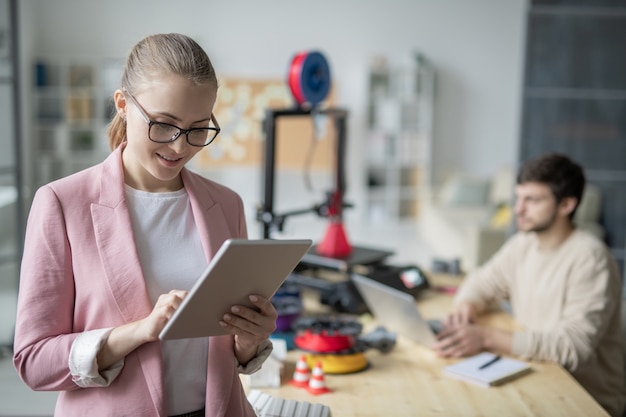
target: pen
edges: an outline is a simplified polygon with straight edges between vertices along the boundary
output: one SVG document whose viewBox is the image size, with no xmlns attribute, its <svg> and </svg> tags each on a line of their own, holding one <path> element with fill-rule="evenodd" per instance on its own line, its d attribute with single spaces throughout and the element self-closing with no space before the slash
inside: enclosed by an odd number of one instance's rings
<svg viewBox="0 0 626 417">
<path fill-rule="evenodd" d="M 500 360 L 502 358 L 499 356 L 495 356 L 495 357 L 491 359 L 477 368 L 480 370 L 485 369 L 494 363 Z"/>
</svg>

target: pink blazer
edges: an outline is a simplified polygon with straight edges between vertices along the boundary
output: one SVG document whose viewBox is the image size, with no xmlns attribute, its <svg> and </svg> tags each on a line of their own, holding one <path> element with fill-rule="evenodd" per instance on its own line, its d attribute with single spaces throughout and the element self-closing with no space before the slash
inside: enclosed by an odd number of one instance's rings
<svg viewBox="0 0 626 417">
<path fill-rule="evenodd" d="M 94 415 L 103 416 L 165 416 L 160 342 L 144 344 L 126 357 L 123 370 L 108 388 L 80 388 L 73 382 L 69 371 L 68 360 L 72 343 L 81 331 L 114 327 L 146 317 L 152 309 L 138 257 L 125 196 L 121 151 L 119 147 L 103 163 L 40 188 L 36 194 L 29 214 L 22 265 L 14 346 L 14 364 L 23 381 L 34 390 L 60 390 L 55 415 L 66 417 Z M 211 259 L 226 238 L 247 236 L 243 205 L 239 196 L 232 190 L 184 169 L 181 176 L 189 196 L 207 260 Z M 206 405 L 206 416 L 256 416 L 247 400 L 235 364 L 232 336 L 211 337 L 209 342 Z"/>
</svg>

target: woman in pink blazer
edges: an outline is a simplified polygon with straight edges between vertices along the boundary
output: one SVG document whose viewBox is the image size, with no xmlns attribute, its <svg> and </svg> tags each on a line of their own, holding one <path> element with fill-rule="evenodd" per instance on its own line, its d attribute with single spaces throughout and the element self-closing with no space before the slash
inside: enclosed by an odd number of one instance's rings
<svg viewBox="0 0 626 417">
<path fill-rule="evenodd" d="M 217 80 L 208 56 L 197 43 L 182 34 L 149 35 L 132 49 L 122 79 L 122 88 L 113 94 L 117 111 L 109 129 L 112 152 L 103 163 L 40 188 L 35 195 L 28 220 L 21 273 L 13 362 L 24 382 L 34 390 L 60 390 L 55 415 L 66 416 L 255 416 L 242 387 L 238 374 L 256 371 L 272 349 L 268 336 L 275 329 L 276 311 L 268 299 L 250 295 L 256 310 L 236 305 L 220 324 L 232 335 L 161 342 L 157 336 L 219 247 L 227 238 L 245 238 L 247 234 L 242 200 L 235 192 L 185 169 L 185 164 L 220 132 L 212 111 L 217 95 Z"/>
</svg>

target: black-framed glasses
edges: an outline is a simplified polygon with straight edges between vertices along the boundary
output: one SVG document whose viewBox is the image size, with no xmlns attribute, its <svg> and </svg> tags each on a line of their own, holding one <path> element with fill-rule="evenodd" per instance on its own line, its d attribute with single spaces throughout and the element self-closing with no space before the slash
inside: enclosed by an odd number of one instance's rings
<svg viewBox="0 0 626 417">
<path fill-rule="evenodd" d="M 212 143 L 219 133 L 221 129 L 213 113 L 211 113 L 211 121 L 214 127 L 184 129 L 168 123 L 152 121 L 146 112 L 134 97 L 134 96 L 124 89 L 124 94 L 132 101 L 148 125 L 148 136 L 151 141 L 158 143 L 168 143 L 176 141 L 180 136 L 184 134 L 189 145 L 199 147 L 205 147 Z"/>
</svg>

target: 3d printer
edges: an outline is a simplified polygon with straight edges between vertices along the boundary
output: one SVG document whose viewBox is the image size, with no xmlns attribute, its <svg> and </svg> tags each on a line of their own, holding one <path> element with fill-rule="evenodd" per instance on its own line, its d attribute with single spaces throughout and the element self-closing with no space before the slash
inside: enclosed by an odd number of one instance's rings
<svg viewBox="0 0 626 417">
<path fill-rule="evenodd" d="M 256 219 L 262 224 L 264 238 L 270 238 L 273 230 L 281 231 L 287 218 L 291 216 L 312 213 L 328 218 L 329 224 L 321 242 L 312 247 L 289 278 L 288 282 L 320 290 L 320 302 L 332 306 L 336 311 L 360 314 L 368 310 L 362 298 L 350 280 L 350 274 L 357 267 L 365 270 L 364 274 L 392 286 L 415 295 L 429 284 L 417 266 L 390 266 L 384 262 L 393 252 L 371 248 L 351 245 L 344 230 L 343 219 L 343 209 L 351 206 L 344 201 L 345 185 L 345 164 L 348 110 L 338 108 L 321 108 L 320 104 L 329 93 L 331 82 L 329 66 L 325 58 L 319 51 L 297 53 L 292 60 L 288 74 L 288 83 L 296 103 L 295 107 L 287 109 L 266 109 L 263 123 L 264 141 L 263 178 L 263 201 L 258 207 Z M 300 116 L 316 117 L 320 115 L 330 117 L 334 123 L 336 135 L 335 146 L 334 189 L 328 192 L 326 201 L 311 207 L 280 213 L 274 211 L 276 163 L 276 127 L 279 119 Z M 321 277 L 320 270 L 335 271 L 345 275 L 343 280 L 330 282 Z"/>
</svg>

